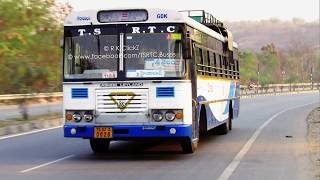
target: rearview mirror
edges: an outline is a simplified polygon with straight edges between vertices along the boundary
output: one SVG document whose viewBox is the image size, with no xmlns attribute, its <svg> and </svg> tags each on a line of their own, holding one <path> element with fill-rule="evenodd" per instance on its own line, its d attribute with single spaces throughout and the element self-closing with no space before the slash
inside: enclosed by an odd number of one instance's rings
<svg viewBox="0 0 320 180">
<path fill-rule="evenodd" d="M 64 44 L 64 39 L 62 37 L 60 40 L 60 48 L 63 48 Z"/>
<path fill-rule="evenodd" d="M 227 34 L 227 38 L 228 48 L 229 51 L 233 51 L 233 37 L 232 33 L 228 30 L 226 30 Z"/>
</svg>

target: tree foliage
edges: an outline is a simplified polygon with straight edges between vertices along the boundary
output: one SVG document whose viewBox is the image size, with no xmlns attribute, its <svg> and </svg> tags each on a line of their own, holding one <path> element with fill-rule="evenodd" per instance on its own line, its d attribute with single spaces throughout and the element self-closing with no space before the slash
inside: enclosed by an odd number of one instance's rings
<svg viewBox="0 0 320 180">
<path fill-rule="evenodd" d="M 258 61 L 255 53 L 249 51 L 247 52 L 240 52 L 240 72 L 241 78 L 243 81 L 244 82 L 248 82 L 249 80 L 253 80 L 257 81 L 258 79 L 257 73 L 258 71 L 257 67 L 258 65 Z"/>
<path fill-rule="evenodd" d="M 253 80 L 258 82 L 262 85 L 266 84 L 281 83 L 290 83 L 307 82 L 311 82 L 311 73 L 312 75 L 312 82 L 320 82 L 320 51 L 316 49 L 303 45 L 303 43 L 293 45 L 288 51 L 281 51 L 276 49 L 275 45 L 272 43 L 262 47 L 260 52 L 245 51 L 240 54 L 240 65 L 241 81 L 244 85 Z"/>
<path fill-rule="evenodd" d="M 59 41 L 62 36 L 62 23 L 61 19 L 70 12 L 70 6 L 66 5 L 56 5 L 53 0 L 0 0 L 0 94 L 61 91 L 61 83 L 62 55 L 59 46 Z M 291 44 L 281 50 L 277 49 L 273 43 L 264 46 L 258 51 L 252 51 L 248 50 L 240 52 L 240 70 L 242 83 L 245 84 L 252 80 L 257 81 L 261 84 L 278 83 L 310 82 L 312 72 L 313 82 L 320 82 L 320 53 L 319 46 L 313 46 L 314 43 L 304 44 L 298 39 L 290 43 L 286 42 L 286 44 Z M 248 35 L 251 26 L 253 26 L 252 31 L 259 32 L 267 28 L 261 26 L 259 31 L 256 30 L 257 24 L 248 26 L 249 30 L 238 28 L 234 30 L 240 29 L 244 37 L 252 37 L 251 41 L 258 41 L 258 39 L 266 36 L 252 36 Z M 296 20 L 292 26 L 292 22 L 289 27 L 301 26 L 301 28 L 314 29 L 314 24 L 300 25 L 302 22 Z M 261 22 L 262 26 L 278 27 L 280 22 L 276 19 L 269 22 Z M 267 32 L 283 32 L 282 29 L 287 30 L 287 26 L 277 30 L 268 30 Z M 276 37 L 272 33 L 268 36 Z M 254 43 L 253 47 L 258 47 Z"/>
<path fill-rule="evenodd" d="M 0 93 L 21 93 L 38 92 L 59 91 L 61 82 L 61 51 L 59 47 L 59 39 L 61 38 L 62 32 L 61 22 L 58 22 L 52 11 L 55 5 L 53 0 L 0 0 L 0 72 L 1 76 L 0 81 Z"/>
</svg>

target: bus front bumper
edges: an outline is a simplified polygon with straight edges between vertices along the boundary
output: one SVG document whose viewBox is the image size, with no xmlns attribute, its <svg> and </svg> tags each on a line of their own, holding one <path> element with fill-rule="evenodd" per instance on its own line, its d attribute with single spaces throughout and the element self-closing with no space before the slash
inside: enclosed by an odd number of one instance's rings
<svg viewBox="0 0 320 180">
<path fill-rule="evenodd" d="M 105 126 L 83 125 L 64 125 L 64 137 L 77 138 L 85 138 L 87 139 L 94 138 L 94 127 L 112 127 L 112 136 L 110 140 L 132 139 L 153 138 L 181 138 L 192 137 L 192 125 L 119 125 Z"/>
</svg>

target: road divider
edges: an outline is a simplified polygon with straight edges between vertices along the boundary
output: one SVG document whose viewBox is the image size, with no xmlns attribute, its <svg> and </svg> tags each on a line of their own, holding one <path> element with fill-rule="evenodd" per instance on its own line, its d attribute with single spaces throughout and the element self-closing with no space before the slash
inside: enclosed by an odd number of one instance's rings
<svg viewBox="0 0 320 180">
<path fill-rule="evenodd" d="M 0 100 L 8 100 L 25 99 L 42 98 L 47 98 L 58 97 L 62 97 L 62 93 L 60 92 L 55 92 L 51 93 L 38 93 L 22 94 L 8 94 L 0 95 Z"/>
<path fill-rule="evenodd" d="M 240 92 L 241 96 L 248 96 L 265 95 L 269 95 L 288 94 L 306 92 L 312 91 L 313 92 L 320 91 L 320 83 L 294 83 L 292 84 L 279 84 L 259 85 L 250 85 L 246 86 L 242 85 L 240 87 Z"/>
<path fill-rule="evenodd" d="M 313 92 L 320 91 L 320 83 L 294 83 L 290 84 L 280 84 L 258 85 L 250 85 L 246 86 L 242 85 L 240 87 L 240 93 L 242 97 L 261 95 L 270 95 L 298 93 L 311 91 Z M 61 100 L 63 95 L 62 92 L 55 92 L 51 93 L 41 93 L 19 94 L 8 94 L 0 95 L 0 102 L 4 102 L 13 101 L 21 99 L 46 99 L 55 98 Z"/>
<path fill-rule="evenodd" d="M 306 91 L 301 91 L 285 92 L 281 92 L 271 93 L 267 93 L 251 94 L 244 95 L 246 94 L 240 95 L 241 99 L 245 99 L 252 98 L 260 96 L 272 96 L 287 95 L 301 94 L 312 93 L 320 93 L 320 91 L 318 90 L 304 90 Z"/>
</svg>

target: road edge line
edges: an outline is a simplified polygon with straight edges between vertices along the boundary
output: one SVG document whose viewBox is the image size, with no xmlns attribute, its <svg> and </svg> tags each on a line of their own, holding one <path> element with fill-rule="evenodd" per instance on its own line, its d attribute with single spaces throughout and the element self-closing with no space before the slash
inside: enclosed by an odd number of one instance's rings
<svg viewBox="0 0 320 180">
<path fill-rule="evenodd" d="M 35 130 L 27 132 L 16 134 L 4 136 L 1 137 L 0 135 L 0 140 L 2 140 L 12 138 L 21 136 L 26 135 L 37 133 L 41 132 L 55 129 L 63 127 L 61 126 L 54 126 L 56 127 L 52 127 L 43 129 Z"/>
<path fill-rule="evenodd" d="M 20 171 L 20 173 L 26 173 L 40 168 L 56 163 L 70 158 L 76 156 L 73 154 L 71 155 L 69 155 L 56 160 L 51 161 L 46 163 L 41 164 L 37 166 L 30 168 Z"/>
</svg>

